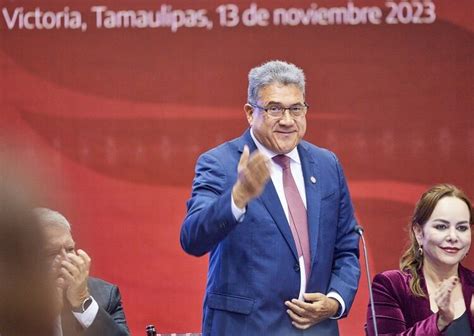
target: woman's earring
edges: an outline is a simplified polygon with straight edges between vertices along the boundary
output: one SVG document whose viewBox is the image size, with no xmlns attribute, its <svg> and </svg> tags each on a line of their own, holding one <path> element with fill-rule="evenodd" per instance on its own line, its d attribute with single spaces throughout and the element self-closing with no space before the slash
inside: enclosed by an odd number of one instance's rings
<svg viewBox="0 0 474 336">
<path fill-rule="evenodd" d="M 423 256 L 423 248 L 421 244 L 420 247 L 418 249 L 418 253 L 420 257 Z"/>
</svg>

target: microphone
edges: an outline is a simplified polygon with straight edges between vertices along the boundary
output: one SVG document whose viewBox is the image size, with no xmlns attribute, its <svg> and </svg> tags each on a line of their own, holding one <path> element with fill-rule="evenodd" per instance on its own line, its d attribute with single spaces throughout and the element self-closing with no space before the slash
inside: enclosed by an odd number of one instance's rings
<svg viewBox="0 0 474 336">
<path fill-rule="evenodd" d="M 366 244 L 365 239 L 363 234 L 364 232 L 363 226 L 357 225 L 354 228 L 354 232 L 358 234 L 361 237 L 363 245 L 365 263 L 367 280 L 369 293 L 369 302 L 370 300 L 372 318 L 374 331 L 374 336 L 378 336 L 378 332 L 376 319 L 374 303 L 373 294 L 371 283 L 371 278 L 369 268 L 369 264 Z"/>
<path fill-rule="evenodd" d="M 358 225 L 357 224 L 354 228 L 354 231 L 361 236 L 363 235 L 364 230 L 362 226 Z"/>
</svg>

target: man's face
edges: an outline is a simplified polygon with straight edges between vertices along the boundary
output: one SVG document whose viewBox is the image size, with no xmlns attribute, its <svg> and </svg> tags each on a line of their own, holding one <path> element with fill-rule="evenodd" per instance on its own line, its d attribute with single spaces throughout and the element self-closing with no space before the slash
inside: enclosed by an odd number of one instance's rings
<svg viewBox="0 0 474 336">
<path fill-rule="evenodd" d="M 44 231 L 46 242 L 45 252 L 49 262 L 52 264 L 57 255 L 61 258 L 66 258 L 66 253 L 75 253 L 75 243 L 71 235 L 71 232 L 66 228 L 62 226 L 58 225 L 44 225 Z"/>
<path fill-rule="evenodd" d="M 263 109 L 254 108 L 247 103 L 244 108 L 250 125 L 257 140 L 268 149 L 277 154 L 286 154 L 295 148 L 304 136 L 306 129 L 306 120 L 304 115 L 296 118 L 292 117 L 287 109 L 281 118 L 277 118 L 269 116 Z M 302 91 L 295 84 L 286 85 L 275 83 L 266 86 L 260 89 L 257 105 L 264 108 L 273 105 L 279 105 L 286 108 L 297 105 L 303 105 L 305 101 Z"/>
</svg>

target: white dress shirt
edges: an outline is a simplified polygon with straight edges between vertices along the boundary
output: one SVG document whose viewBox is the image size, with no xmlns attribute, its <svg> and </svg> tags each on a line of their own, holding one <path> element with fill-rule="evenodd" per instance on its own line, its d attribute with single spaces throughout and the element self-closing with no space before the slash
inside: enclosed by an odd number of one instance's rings
<svg viewBox="0 0 474 336">
<path fill-rule="evenodd" d="M 97 315 L 99 308 L 98 304 L 95 299 L 91 296 L 92 301 L 88 308 L 82 313 L 77 312 L 73 312 L 73 315 L 84 329 L 88 328 L 94 321 Z M 60 316 L 57 317 L 55 331 L 55 336 L 63 336 L 61 320 Z"/>
</svg>

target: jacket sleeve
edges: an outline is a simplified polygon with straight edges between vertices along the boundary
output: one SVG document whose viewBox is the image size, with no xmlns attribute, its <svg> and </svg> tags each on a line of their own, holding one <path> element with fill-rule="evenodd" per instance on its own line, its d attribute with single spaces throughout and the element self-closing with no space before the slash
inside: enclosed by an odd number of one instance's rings
<svg viewBox="0 0 474 336">
<path fill-rule="evenodd" d="M 372 284 L 378 333 L 380 336 L 384 335 L 399 336 L 410 336 L 425 335 L 440 336 L 443 334 L 438 330 L 437 323 L 437 314 L 434 313 L 423 320 L 419 321 L 408 329 L 404 314 L 404 308 L 402 303 L 397 294 L 397 285 L 392 282 L 389 277 L 383 274 L 379 274 L 375 276 Z M 367 335 L 371 336 L 375 335 L 370 307 L 369 305 L 367 316 Z"/>
<path fill-rule="evenodd" d="M 360 277 L 359 250 L 359 236 L 354 230 L 356 222 L 348 188 L 342 168 L 336 157 L 334 156 L 338 173 L 340 194 L 339 201 L 339 215 L 337 221 L 337 234 L 334 249 L 334 257 L 330 283 L 328 292 L 335 291 L 341 296 L 344 301 L 346 308 L 342 316 L 345 317 L 348 313 L 355 297 L 357 290 Z"/>
<path fill-rule="evenodd" d="M 126 336 L 130 335 L 125 316 L 122 304 L 121 296 L 117 286 L 112 286 L 109 301 L 106 310 L 99 305 L 99 309 L 96 317 L 90 327 L 86 329 L 84 335 L 87 336 Z"/>
<path fill-rule="evenodd" d="M 184 250 L 191 255 L 200 256 L 212 250 L 238 223 L 232 214 L 231 205 L 231 194 L 233 185 L 235 181 L 230 181 L 222 164 L 215 156 L 209 153 L 205 153 L 198 159 L 191 197 L 187 204 L 187 214 L 182 225 L 180 239 L 181 245 Z"/>
</svg>

